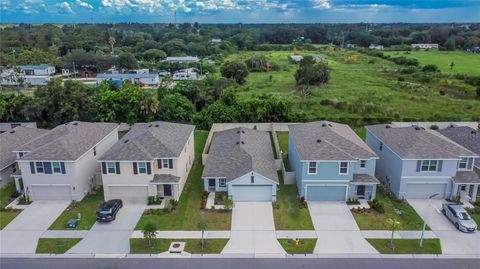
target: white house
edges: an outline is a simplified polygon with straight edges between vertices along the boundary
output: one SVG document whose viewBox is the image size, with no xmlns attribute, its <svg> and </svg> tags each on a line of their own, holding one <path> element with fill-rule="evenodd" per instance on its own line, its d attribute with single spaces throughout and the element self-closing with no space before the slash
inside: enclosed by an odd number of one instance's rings
<svg viewBox="0 0 480 269">
<path fill-rule="evenodd" d="M 118 124 L 110 123 L 93 123 L 74 121 L 56 127 L 28 143 L 18 147 L 14 151 L 17 155 L 17 162 L 22 174 L 24 193 L 32 200 L 71 200 L 80 201 L 95 185 L 94 178 L 99 172 L 100 166 L 96 160 L 118 141 Z"/>
<path fill-rule="evenodd" d="M 369 49 L 382 50 L 384 49 L 384 46 L 382 45 L 375 44 L 371 44 L 369 47 Z"/>
<path fill-rule="evenodd" d="M 437 44 L 411 44 L 412 48 L 427 49 L 439 49 L 439 45 Z"/>
<path fill-rule="evenodd" d="M 175 72 L 174 72 L 173 76 L 173 80 L 200 80 L 201 78 L 199 74 L 197 73 L 196 69 L 192 68 L 187 68 L 189 69 L 182 69 Z"/>
<path fill-rule="evenodd" d="M 299 55 L 291 55 L 290 58 L 290 60 L 296 63 L 299 63 L 302 59 L 303 61 L 303 56 Z"/>
<path fill-rule="evenodd" d="M 7 69 L 2 71 L 0 78 L 0 84 L 7 86 L 16 86 L 21 84 L 27 86 L 37 86 L 46 85 L 50 79 L 55 73 L 55 66 L 44 65 L 29 65 L 17 66 L 18 72 L 13 69 Z"/>
<path fill-rule="evenodd" d="M 147 203 L 148 197 L 158 197 L 178 200 L 182 191 L 194 161 L 194 126 L 174 123 L 157 121 L 148 123 L 136 123 L 127 134 L 100 158 L 102 169 L 102 178 L 104 189 L 104 196 L 106 200 L 113 199 L 121 199 L 125 202 L 138 203 Z"/>
<path fill-rule="evenodd" d="M 211 41 L 212 44 L 217 44 L 222 42 L 222 39 L 220 38 L 212 38 Z"/>
<path fill-rule="evenodd" d="M 167 57 L 164 61 L 168 63 L 194 63 L 199 61 L 199 58 L 195 56 L 186 56 L 182 57 Z"/>
<path fill-rule="evenodd" d="M 158 74 L 154 74 L 146 73 L 138 72 L 140 73 L 132 73 L 134 74 L 126 73 L 107 73 L 97 74 L 96 79 L 98 84 L 104 81 L 129 81 L 133 84 L 142 84 L 150 86 L 158 86 L 160 82 L 160 78 Z"/>
</svg>

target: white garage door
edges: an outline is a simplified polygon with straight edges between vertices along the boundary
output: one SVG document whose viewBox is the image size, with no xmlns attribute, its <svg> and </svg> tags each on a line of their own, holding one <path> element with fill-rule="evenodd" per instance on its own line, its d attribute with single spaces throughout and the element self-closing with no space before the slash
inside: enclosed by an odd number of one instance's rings
<svg viewBox="0 0 480 269">
<path fill-rule="evenodd" d="M 410 183 L 407 185 L 407 189 L 406 198 L 417 198 L 424 199 L 436 193 L 440 194 L 434 198 L 438 198 L 436 199 L 444 198 L 447 184 L 443 183 Z"/>
<path fill-rule="evenodd" d="M 30 196 L 32 200 L 72 200 L 71 187 L 70 185 L 30 185 Z"/>
<path fill-rule="evenodd" d="M 272 185 L 256 185 L 252 186 L 246 185 L 232 185 L 232 197 L 234 201 L 272 201 Z"/>
<path fill-rule="evenodd" d="M 107 199 L 120 199 L 124 202 L 137 203 L 147 204 L 148 194 L 148 187 L 146 186 L 109 186 L 109 191 L 110 195 Z"/>
</svg>

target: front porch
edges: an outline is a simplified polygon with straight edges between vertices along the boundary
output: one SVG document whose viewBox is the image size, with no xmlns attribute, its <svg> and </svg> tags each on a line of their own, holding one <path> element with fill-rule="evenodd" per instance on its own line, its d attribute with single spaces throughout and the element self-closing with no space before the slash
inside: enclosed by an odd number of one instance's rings
<svg viewBox="0 0 480 269">
<path fill-rule="evenodd" d="M 178 200 L 180 195 L 179 183 L 180 179 L 179 177 L 168 174 L 155 174 L 153 179 L 150 183 L 154 190 L 153 192 L 155 196 L 163 198 L 168 199 Z"/>
<path fill-rule="evenodd" d="M 377 185 L 381 183 L 373 176 L 366 174 L 354 174 L 353 179 L 350 183 L 349 191 L 348 196 L 349 199 L 355 199 L 362 200 L 366 201 L 375 199 L 376 195 L 376 191 Z"/>
<path fill-rule="evenodd" d="M 459 171 L 456 176 L 452 178 L 453 185 L 452 194 L 452 198 L 460 199 L 463 204 L 468 206 L 469 205 L 473 207 L 471 204 L 476 202 L 480 180 L 479 176 L 473 171 Z"/>
</svg>

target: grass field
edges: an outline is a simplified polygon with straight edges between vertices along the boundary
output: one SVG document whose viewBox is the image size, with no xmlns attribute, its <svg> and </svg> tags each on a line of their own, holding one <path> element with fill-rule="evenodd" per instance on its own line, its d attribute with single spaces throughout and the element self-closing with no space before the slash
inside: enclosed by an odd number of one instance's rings
<svg viewBox="0 0 480 269">
<path fill-rule="evenodd" d="M 37 246 L 36 253 L 60 254 L 63 254 L 75 245 L 82 239 L 78 238 L 40 238 Z"/>
<path fill-rule="evenodd" d="M 290 239 L 278 239 L 279 242 L 288 254 L 309 254 L 313 253 L 317 240 L 318 239 L 300 239 L 300 241 L 298 245 L 296 245 L 294 241 Z"/>
<path fill-rule="evenodd" d="M 0 189 L 0 230 L 4 228 L 7 225 L 22 211 L 19 210 L 6 210 L 5 208 L 11 200 L 11 196 L 15 191 L 15 184 L 16 183 L 12 182 Z"/>
<path fill-rule="evenodd" d="M 466 52 L 462 51 L 441 51 L 432 50 L 428 51 L 409 51 L 408 53 L 404 51 L 388 51 L 384 52 L 385 55 L 398 56 L 404 56 L 410 58 L 417 58 L 422 66 L 429 64 L 433 64 L 439 67 L 442 72 L 449 73 L 459 73 L 473 75 L 480 75 L 480 55 Z M 452 62 L 454 62 L 455 66 L 451 69 L 449 65 Z"/>
<path fill-rule="evenodd" d="M 201 246 L 201 239 L 152 239 L 153 245 L 151 248 L 148 244 L 148 242 L 146 239 L 132 238 L 130 241 L 130 253 L 135 254 L 140 254 L 161 253 L 167 251 L 172 241 L 173 242 L 186 242 L 185 251 L 192 254 L 202 254 L 200 253 L 209 254 L 220 253 L 223 249 L 228 241 L 228 239 L 204 239 L 204 247 L 203 252 Z"/>
<path fill-rule="evenodd" d="M 387 247 L 387 243 L 391 241 L 388 239 L 366 239 L 370 244 L 382 254 L 442 254 L 440 239 L 425 239 L 423 247 L 419 247 L 419 239 L 394 239 L 394 243 L 397 247 L 393 250 Z"/>
</svg>

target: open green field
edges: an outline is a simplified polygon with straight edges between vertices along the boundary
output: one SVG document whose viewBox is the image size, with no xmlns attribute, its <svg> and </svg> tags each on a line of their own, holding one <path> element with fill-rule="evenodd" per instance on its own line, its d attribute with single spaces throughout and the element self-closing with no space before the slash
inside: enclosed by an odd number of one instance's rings
<svg viewBox="0 0 480 269">
<path fill-rule="evenodd" d="M 278 52 L 245 52 L 229 55 L 226 60 L 238 59 L 243 61 L 255 54 L 263 54 L 272 63 L 276 71 L 264 72 L 251 72 L 243 85 L 238 88 L 240 99 L 250 98 L 254 94 L 260 94 L 267 93 L 282 96 L 292 101 L 296 110 L 305 113 L 307 120 L 325 119 L 347 123 L 356 126 L 362 126 L 366 122 L 386 121 L 445 120 L 471 120 L 480 118 L 480 100 L 476 98 L 476 88 L 462 81 L 437 75 L 425 78 L 426 75 L 421 72 L 413 75 L 401 75 L 400 71 L 403 67 L 386 60 L 354 52 L 325 50 L 317 51 L 302 51 L 296 53 L 306 55 L 313 53 L 321 55 L 327 58 L 331 70 L 329 84 L 322 86 L 312 86 L 311 95 L 304 99 L 294 90 L 296 85 L 294 76 L 297 66 L 289 61 L 288 57 L 295 53 L 286 51 Z M 346 62 L 346 56 L 352 53 L 356 55 L 356 62 L 350 64 Z M 458 61 L 459 68 L 463 65 Z"/>
<path fill-rule="evenodd" d="M 389 55 L 393 57 L 398 56 L 404 56 L 410 58 L 417 58 L 422 66 L 429 64 L 433 64 L 438 66 L 441 71 L 447 73 L 459 73 L 471 75 L 480 75 L 480 54 L 474 54 L 462 51 L 441 51 L 432 50 L 428 51 L 385 51 L 384 54 Z M 451 70 L 449 64 L 454 61 L 454 66 Z"/>
<path fill-rule="evenodd" d="M 12 195 L 15 191 L 15 184 L 14 182 L 10 182 L 10 183 L 6 185 L 2 188 L 0 190 L 0 230 L 2 229 L 10 223 L 20 212 L 20 210 L 15 210 L 5 209 L 5 208 L 9 203 L 12 199 Z"/>
</svg>

